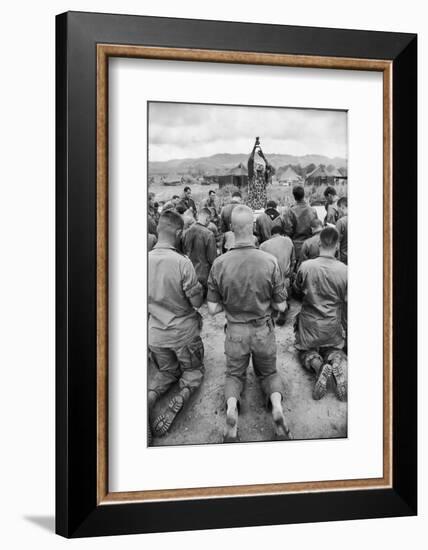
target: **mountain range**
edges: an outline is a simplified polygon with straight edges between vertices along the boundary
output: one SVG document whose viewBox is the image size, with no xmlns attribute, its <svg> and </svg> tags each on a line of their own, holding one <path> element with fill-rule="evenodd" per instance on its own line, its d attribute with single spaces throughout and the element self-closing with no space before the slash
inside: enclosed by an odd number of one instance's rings
<svg viewBox="0 0 428 550">
<path fill-rule="evenodd" d="M 234 167 L 241 163 L 246 164 L 249 158 L 249 154 L 236 154 L 222 153 L 207 157 L 180 159 L 174 159 L 166 161 L 153 161 L 149 162 L 149 172 L 150 176 L 172 174 L 170 173 L 202 175 L 217 174 Z M 265 155 L 269 162 L 277 169 L 282 166 L 291 165 L 300 165 L 304 167 L 310 164 L 314 164 L 317 166 L 321 164 L 335 166 L 336 168 L 347 167 L 347 159 L 339 157 L 331 158 L 323 155 L 313 154 L 308 154 L 300 156 L 285 154 L 270 154 L 266 153 Z"/>
</svg>

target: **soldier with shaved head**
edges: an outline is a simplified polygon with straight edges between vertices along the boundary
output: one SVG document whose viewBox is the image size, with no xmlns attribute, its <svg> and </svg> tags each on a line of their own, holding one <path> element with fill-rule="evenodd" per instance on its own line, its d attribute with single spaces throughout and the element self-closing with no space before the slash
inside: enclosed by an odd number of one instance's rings
<svg viewBox="0 0 428 550">
<path fill-rule="evenodd" d="M 272 410 L 274 433 L 277 438 L 289 439 L 290 435 L 285 419 L 282 404 L 284 394 L 282 381 L 276 367 L 277 350 L 272 315 L 273 310 L 284 311 L 287 306 L 287 293 L 276 257 L 257 249 L 254 245 L 253 234 L 253 214 L 251 209 L 243 205 L 237 205 L 232 212 L 231 224 L 235 240 L 234 244 L 228 252 L 214 260 L 208 281 L 208 309 L 212 316 L 224 309 L 227 320 L 225 342 L 226 368 L 225 396 L 227 409 L 224 442 L 233 442 L 238 440 L 238 415 L 240 402 L 250 358 L 256 375 L 266 396 L 266 403 Z"/>
</svg>

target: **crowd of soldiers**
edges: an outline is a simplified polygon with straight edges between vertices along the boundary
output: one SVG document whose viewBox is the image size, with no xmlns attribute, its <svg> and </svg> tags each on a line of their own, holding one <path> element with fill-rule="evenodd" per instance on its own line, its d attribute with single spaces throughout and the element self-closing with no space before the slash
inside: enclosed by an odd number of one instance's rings
<svg viewBox="0 0 428 550">
<path fill-rule="evenodd" d="M 274 437 L 278 439 L 292 438 L 283 410 L 284 386 L 277 369 L 275 326 L 285 325 L 289 296 L 294 295 L 301 303 L 301 308 L 294 320 L 295 344 L 302 366 L 314 374 L 313 398 L 319 400 L 327 393 L 328 380 L 332 380 L 337 398 L 342 401 L 347 400 L 347 197 L 338 198 L 334 186 L 325 189 L 325 217 L 320 220 L 315 209 L 307 203 L 303 186 L 295 186 L 292 191 L 296 203 L 289 208 L 279 209 L 274 201 L 268 201 L 264 210 L 255 221 L 253 210 L 243 203 L 240 191 L 232 194 L 231 201 L 219 209 L 215 190 L 210 190 L 206 199 L 196 208 L 190 187 L 185 187 L 182 196 L 174 195 L 169 202 L 158 205 L 153 194 L 149 194 L 148 231 L 149 257 L 148 262 L 149 356 L 151 367 L 148 381 L 149 445 L 153 433 L 157 436 L 164 435 L 193 392 L 202 384 L 204 376 L 204 346 L 201 338 L 202 318 L 199 310 L 206 300 L 210 316 L 224 311 L 226 320 L 225 331 L 225 394 L 226 413 L 224 433 L 224 442 L 237 442 L 240 402 L 250 358 L 272 416 Z M 153 418 L 153 409 L 156 401 L 176 383 L 177 390 L 162 413 Z"/>
</svg>

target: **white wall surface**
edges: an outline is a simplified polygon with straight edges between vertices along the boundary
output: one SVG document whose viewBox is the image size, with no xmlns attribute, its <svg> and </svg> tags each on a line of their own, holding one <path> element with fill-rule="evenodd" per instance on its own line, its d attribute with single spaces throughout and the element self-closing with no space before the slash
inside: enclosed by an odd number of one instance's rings
<svg viewBox="0 0 428 550">
<path fill-rule="evenodd" d="M 425 246 L 423 213 L 427 207 L 427 194 L 422 185 L 425 175 L 423 149 L 427 118 L 422 92 L 426 80 L 428 21 L 423 2 L 412 0 L 406 2 L 386 1 L 306 0 L 302 2 L 255 1 L 251 0 L 203 2 L 192 0 L 152 2 L 99 0 L 88 2 L 42 1 L 36 2 L 3 2 L 0 20 L 1 62 L 0 111 L 0 356 L 1 377 L 0 400 L 0 546 L 8 550 L 18 548 L 59 548 L 70 544 L 80 548 L 131 548 L 155 546 L 157 550 L 205 547 L 210 548 L 240 546 L 259 548 L 270 544 L 292 548 L 358 549 L 382 544 L 388 550 L 426 547 L 427 515 L 427 486 L 425 468 L 420 468 L 420 514 L 418 518 L 361 521 L 107 538 L 68 542 L 53 534 L 54 494 L 54 90 L 54 15 L 63 11 L 78 10 L 332 27 L 381 30 L 419 33 L 419 142 L 420 282 L 426 273 L 422 251 Z M 426 393 L 426 376 L 423 370 L 426 349 L 423 342 L 423 309 L 427 310 L 426 293 L 420 287 L 420 373 L 419 384 L 420 406 L 420 466 L 426 461 L 426 437 L 422 438 L 427 408 L 421 397 Z"/>
</svg>

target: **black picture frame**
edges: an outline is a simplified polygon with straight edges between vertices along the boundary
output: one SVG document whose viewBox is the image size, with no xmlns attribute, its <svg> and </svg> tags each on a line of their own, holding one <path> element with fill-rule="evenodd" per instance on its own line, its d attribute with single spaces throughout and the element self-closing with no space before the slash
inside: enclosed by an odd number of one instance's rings
<svg viewBox="0 0 428 550">
<path fill-rule="evenodd" d="M 56 533 L 66 537 L 75 537 L 236 527 L 415 515 L 417 511 L 417 173 L 417 35 L 411 34 L 134 16 L 69 12 L 56 17 Z M 97 392 L 96 237 L 97 110 L 96 99 L 97 62 L 96 48 L 99 43 L 319 56 L 391 61 L 393 98 L 392 119 L 392 203 L 393 225 L 392 239 L 393 291 L 392 299 L 393 357 L 392 399 L 393 403 L 393 480 L 391 488 L 316 492 L 262 496 L 232 497 L 153 502 L 133 502 L 103 505 L 97 504 Z"/>
</svg>

